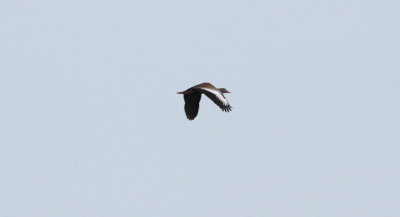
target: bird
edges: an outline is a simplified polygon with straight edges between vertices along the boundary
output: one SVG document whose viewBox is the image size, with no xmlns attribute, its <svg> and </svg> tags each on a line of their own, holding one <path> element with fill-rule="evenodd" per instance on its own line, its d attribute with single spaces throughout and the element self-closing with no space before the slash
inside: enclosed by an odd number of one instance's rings
<svg viewBox="0 0 400 217">
<path fill-rule="evenodd" d="M 228 112 L 232 110 L 232 108 L 227 100 L 224 95 L 224 93 L 232 93 L 224 88 L 217 88 L 209 83 L 205 82 L 194 86 L 184 91 L 178 92 L 176 94 L 183 94 L 185 103 L 184 109 L 188 120 L 194 120 L 198 113 L 199 109 L 199 104 L 202 94 L 204 94 L 214 102 L 218 106 L 225 112 Z"/>
</svg>

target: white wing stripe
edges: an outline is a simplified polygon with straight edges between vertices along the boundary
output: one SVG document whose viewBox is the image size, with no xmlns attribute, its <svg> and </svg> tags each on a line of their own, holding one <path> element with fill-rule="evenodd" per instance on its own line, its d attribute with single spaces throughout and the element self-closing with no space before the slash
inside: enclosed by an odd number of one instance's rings
<svg viewBox="0 0 400 217">
<path fill-rule="evenodd" d="M 228 101 L 224 98 L 222 94 L 215 90 L 210 89 L 206 88 L 200 88 L 202 89 L 212 93 L 213 94 L 222 102 L 224 106 L 229 106 L 229 105 Z"/>
</svg>

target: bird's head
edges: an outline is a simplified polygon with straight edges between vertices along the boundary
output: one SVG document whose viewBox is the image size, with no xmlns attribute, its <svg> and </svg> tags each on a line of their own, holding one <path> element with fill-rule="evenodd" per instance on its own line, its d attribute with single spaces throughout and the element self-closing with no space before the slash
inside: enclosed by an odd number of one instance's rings
<svg viewBox="0 0 400 217">
<path fill-rule="evenodd" d="M 231 92 L 224 88 L 222 88 L 219 90 L 223 93 L 231 93 Z"/>
</svg>

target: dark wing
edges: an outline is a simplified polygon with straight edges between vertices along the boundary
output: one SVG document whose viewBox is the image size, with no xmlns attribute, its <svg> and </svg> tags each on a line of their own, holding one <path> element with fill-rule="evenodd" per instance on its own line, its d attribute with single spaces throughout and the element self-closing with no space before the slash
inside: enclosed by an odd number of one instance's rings
<svg viewBox="0 0 400 217">
<path fill-rule="evenodd" d="M 198 89 L 213 101 L 216 105 L 220 107 L 223 111 L 228 112 L 232 110 L 232 108 L 227 100 L 224 96 L 224 95 L 215 90 L 206 88 L 198 88 Z"/>
<path fill-rule="evenodd" d="M 193 120 L 197 115 L 199 110 L 199 104 L 201 97 L 201 93 L 197 91 L 192 91 L 191 93 L 185 94 L 184 95 L 185 105 L 184 107 L 186 115 L 189 120 Z"/>
</svg>

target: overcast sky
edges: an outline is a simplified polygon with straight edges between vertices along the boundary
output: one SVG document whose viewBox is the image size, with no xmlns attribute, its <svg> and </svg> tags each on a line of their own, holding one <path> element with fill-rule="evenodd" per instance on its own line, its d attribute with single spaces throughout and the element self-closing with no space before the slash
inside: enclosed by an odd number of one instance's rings
<svg viewBox="0 0 400 217">
<path fill-rule="evenodd" d="M 400 1 L 351 0 L 347 1 L 227 1 L 5 1 L 0 4 L 0 217 L 110 217 L 242 217 L 247 216 L 302 217 L 356 217 L 400 217 L 400 96 Z M 175 94 L 201 82 L 208 82 L 233 92 L 225 95 L 233 107 L 233 112 L 224 113 L 207 98 L 202 98 L 198 117 L 193 122 L 185 118 L 183 96 Z"/>
</svg>

